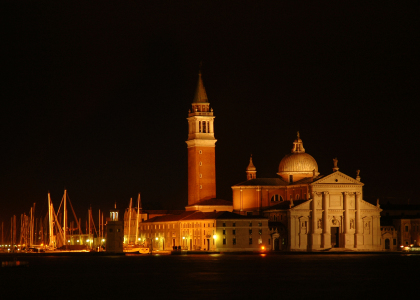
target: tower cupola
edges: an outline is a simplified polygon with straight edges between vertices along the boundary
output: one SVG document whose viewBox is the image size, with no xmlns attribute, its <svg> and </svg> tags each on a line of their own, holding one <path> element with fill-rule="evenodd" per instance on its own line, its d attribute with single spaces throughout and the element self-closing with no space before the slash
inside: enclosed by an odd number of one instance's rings
<svg viewBox="0 0 420 300">
<path fill-rule="evenodd" d="M 247 180 L 255 179 L 256 177 L 256 168 L 253 163 L 252 158 L 252 154 L 250 158 L 249 164 L 246 170 L 247 178 Z"/>
</svg>

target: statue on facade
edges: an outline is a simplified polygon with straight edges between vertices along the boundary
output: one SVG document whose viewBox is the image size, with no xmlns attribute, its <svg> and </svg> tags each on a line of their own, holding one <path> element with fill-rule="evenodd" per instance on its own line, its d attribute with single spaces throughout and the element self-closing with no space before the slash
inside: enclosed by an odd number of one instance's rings
<svg viewBox="0 0 420 300">
<path fill-rule="evenodd" d="M 334 158 L 333 161 L 334 165 L 333 170 L 335 172 L 339 170 L 338 165 L 337 167 L 338 163 L 338 159 L 336 158 Z"/>
</svg>

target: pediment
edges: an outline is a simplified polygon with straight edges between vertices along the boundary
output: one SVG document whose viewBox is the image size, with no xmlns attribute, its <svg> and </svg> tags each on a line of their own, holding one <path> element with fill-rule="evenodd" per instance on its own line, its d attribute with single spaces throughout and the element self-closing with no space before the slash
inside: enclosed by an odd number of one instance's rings
<svg viewBox="0 0 420 300">
<path fill-rule="evenodd" d="M 292 209 L 310 209 L 310 204 L 312 201 L 313 200 L 309 200 L 305 202 L 292 207 Z"/>
<path fill-rule="evenodd" d="M 360 208 L 363 209 L 379 209 L 378 207 L 364 200 L 361 200 L 360 203 Z"/>
<path fill-rule="evenodd" d="M 339 185 L 345 184 L 349 184 L 354 185 L 363 186 L 364 184 L 357 180 L 341 172 L 337 171 L 331 174 L 327 175 L 316 181 L 312 183 L 312 185 L 323 184 L 341 184 Z"/>
</svg>

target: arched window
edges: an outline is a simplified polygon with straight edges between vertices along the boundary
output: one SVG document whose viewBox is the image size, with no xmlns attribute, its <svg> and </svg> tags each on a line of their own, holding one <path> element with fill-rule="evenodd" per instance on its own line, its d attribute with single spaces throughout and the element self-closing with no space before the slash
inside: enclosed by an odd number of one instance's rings
<svg viewBox="0 0 420 300">
<path fill-rule="evenodd" d="M 280 195 L 276 194 L 271 197 L 271 201 L 274 202 L 283 201 L 283 199 Z"/>
</svg>

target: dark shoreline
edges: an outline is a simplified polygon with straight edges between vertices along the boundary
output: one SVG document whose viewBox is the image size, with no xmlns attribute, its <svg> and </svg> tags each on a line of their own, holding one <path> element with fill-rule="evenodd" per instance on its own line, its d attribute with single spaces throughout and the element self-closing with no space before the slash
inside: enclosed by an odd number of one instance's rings
<svg viewBox="0 0 420 300">
<path fill-rule="evenodd" d="M 225 255 L 278 255 L 316 255 L 379 255 L 397 255 L 420 254 L 416 252 L 400 252 L 402 251 L 387 252 L 383 251 L 379 252 L 373 252 L 369 251 L 365 252 L 361 251 L 339 251 L 335 252 L 331 251 L 303 252 L 298 251 L 282 252 L 214 252 L 192 251 L 174 251 L 162 253 L 155 252 L 151 255 L 183 255 L 181 256 L 190 255 L 212 255 L 216 254 Z M 93 256 L 150 256 L 150 254 L 128 253 L 119 253 L 97 252 L 50 252 L 46 253 L 0 253 L 0 258 L 19 257 L 37 257 L 60 256 L 80 256 L 84 257 Z"/>
</svg>

